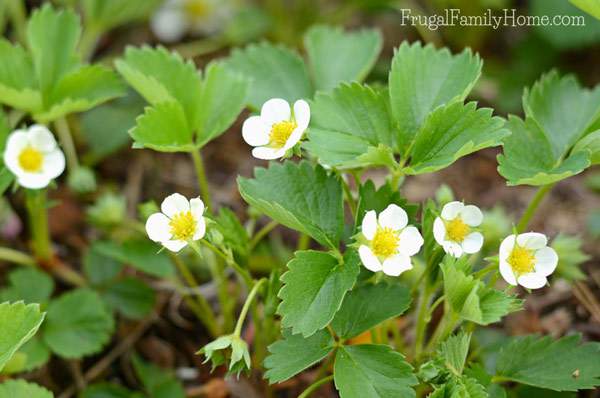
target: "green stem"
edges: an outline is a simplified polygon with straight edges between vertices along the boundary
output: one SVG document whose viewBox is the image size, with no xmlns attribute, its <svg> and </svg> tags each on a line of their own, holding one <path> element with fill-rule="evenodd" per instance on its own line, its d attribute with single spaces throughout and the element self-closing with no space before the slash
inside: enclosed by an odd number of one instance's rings
<svg viewBox="0 0 600 398">
<path fill-rule="evenodd" d="M 68 168 L 71 173 L 75 171 L 79 167 L 79 163 L 77 154 L 70 130 L 68 123 L 65 117 L 62 117 L 55 120 L 54 123 L 59 140 L 63 149 L 65 153 Z"/>
<path fill-rule="evenodd" d="M 249 244 L 249 250 L 252 251 L 261 240 L 272 231 L 275 227 L 279 225 L 280 224 L 276 221 L 272 220 L 258 231 L 253 237 Z"/>
<path fill-rule="evenodd" d="M 182 57 L 187 58 L 193 58 L 211 53 L 219 50 L 227 45 L 227 41 L 222 37 L 215 37 L 211 38 L 200 39 L 190 42 L 177 45 L 172 48 L 172 50 L 178 52 Z"/>
<path fill-rule="evenodd" d="M 528 206 L 522 216 L 517 226 L 517 232 L 522 233 L 528 227 L 529 223 L 536 211 L 538 207 L 543 200 L 547 193 L 554 187 L 555 183 L 546 185 L 540 187 L 530 202 Z"/>
<path fill-rule="evenodd" d="M 345 179 L 344 180 L 343 175 L 340 175 L 340 179 L 341 179 L 344 192 L 345 195 L 348 202 L 351 213 L 353 216 L 356 214 L 357 206 L 356 202 L 349 186 Z"/>
<path fill-rule="evenodd" d="M 247 298 L 242 309 L 234 330 L 234 335 L 240 337 L 244 321 L 250 308 L 250 306 L 259 289 L 267 280 L 264 278 L 262 278 L 254 285 Z"/>
<path fill-rule="evenodd" d="M 310 244 L 310 237 L 308 234 L 302 233 L 298 236 L 297 249 L 299 251 L 308 249 L 308 248 Z"/>
<path fill-rule="evenodd" d="M 430 352 L 435 349 L 439 342 L 445 340 L 447 336 L 451 334 L 455 327 L 460 317 L 447 307 L 446 306 L 444 314 L 435 331 L 432 337 L 428 343 L 426 349 L 427 352 Z"/>
<path fill-rule="evenodd" d="M 473 274 L 475 278 L 481 279 L 482 278 L 488 274 L 490 272 L 498 269 L 498 265 L 497 263 L 493 263 L 478 271 Z"/>
<path fill-rule="evenodd" d="M 249 272 L 238 264 L 231 258 L 216 247 L 206 240 L 203 239 L 199 242 L 208 248 L 214 253 L 221 258 L 237 272 L 239 276 L 243 279 L 246 284 L 249 289 L 254 285 L 254 281 L 252 277 Z M 199 254 L 199 249 L 196 244 L 196 242 L 193 242 L 189 245 Z"/>
<path fill-rule="evenodd" d="M 316 381 L 312 384 L 299 395 L 298 398 L 307 398 L 321 386 L 324 384 L 329 382 L 333 380 L 334 377 L 335 376 L 331 375 Z"/>
<path fill-rule="evenodd" d="M 200 191 L 203 200 L 209 210 L 212 211 L 212 204 L 210 194 L 209 185 L 207 179 L 204 165 L 202 157 L 199 150 L 197 151 L 190 151 L 190 153 L 194 163 Z"/>
<path fill-rule="evenodd" d="M 28 266 L 36 266 L 36 262 L 34 258 L 27 254 L 10 248 L 0 247 L 0 260 L 21 265 Z"/>
<path fill-rule="evenodd" d="M 23 0 L 7 0 L 8 11 L 17 39 L 21 44 L 26 45 L 27 41 L 26 34 L 26 25 L 27 21 L 26 16 L 26 10 L 25 5 Z"/>
<path fill-rule="evenodd" d="M 83 61 L 88 61 L 93 55 L 97 45 L 100 38 L 103 33 L 101 29 L 96 26 L 92 24 L 87 24 L 82 34 L 79 44 L 79 53 Z"/>
<path fill-rule="evenodd" d="M 429 285 L 426 285 L 424 289 L 421 292 L 419 301 L 419 305 L 417 311 L 417 317 L 415 329 L 415 359 L 419 360 L 422 354 L 427 324 L 429 320 L 429 313 L 428 308 L 432 293 Z"/>
<path fill-rule="evenodd" d="M 32 236 L 32 246 L 35 256 L 40 259 L 47 262 L 52 258 L 52 252 L 50 240 L 47 212 L 47 197 L 45 188 L 37 190 L 27 190 L 26 195 L 26 206 L 28 213 L 30 232 Z"/>
</svg>

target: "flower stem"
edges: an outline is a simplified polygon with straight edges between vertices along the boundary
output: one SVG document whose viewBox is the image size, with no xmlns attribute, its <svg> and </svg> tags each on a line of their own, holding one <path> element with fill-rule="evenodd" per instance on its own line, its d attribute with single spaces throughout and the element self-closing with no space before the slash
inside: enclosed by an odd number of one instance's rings
<svg viewBox="0 0 600 398">
<path fill-rule="evenodd" d="M 45 188 L 37 190 L 26 190 L 26 206 L 28 213 L 30 231 L 32 238 L 32 247 L 36 257 L 45 262 L 49 262 L 52 257 L 52 252 L 49 233 L 47 210 L 47 197 Z"/>
<path fill-rule="evenodd" d="M 252 251 L 260 241 L 279 224 L 277 221 L 272 220 L 258 231 L 253 237 L 249 244 L 249 250 Z"/>
<path fill-rule="evenodd" d="M 198 181 L 199 187 L 200 192 L 203 200 L 209 210 L 212 211 L 212 204 L 210 194 L 209 185 L 207 179 L 204 165 L 202 157 L 199 150 L 197 151 L 190 151 L 191 156 L 193 160 Z"/>
<path fill-rule="evenodd" d="M 238 264 L 231 258 L 216 247 L 203 238 L 200 242 L 218 256 L 222 258 L 229 265 L 235 270 L 244 281 L 249 289 L 254 285 L 254 281 L 252 277 L 249 272 Z M 190 244 L 198 254 L 199 253 L 199 249 L 194 241 L 193 244 Z"/>
<path fill-rule="evenodd" d="M 88 61 L 93 55 L 99 40 L 103 32 L 96 26 L 94 24 L 88 23 L 83 31 L 79 45 L 79 53 L 83 61 Z"/>
<path fill-rule="evenodd" d="M 312 384 L 299 395 L 298 398 L 307 398 L 321 386 L 326 383 L 332 381 L 334 376 L 330 375 L 328 376 L 316 381 Z"/>
<path fill-rule="evenodd" d="M 517 232 L 522 233 L 527 227 L 531 219 L 535 213 L 538 207 L 548 192 L 554 187 L 555 183 L 551 183 L 540 187 L 530 202 L 528 206 L 522 216 L 517 226 Z"/>
<path fill-rule="evenodd" d="M 69 170 L 69 172 L 73 172 L 79 167 L 79 163 L 77 154 L 70 130 L 68 123 L 65 117 L 60 117 L 54 121 L 54 123 L 56 130 L 60 143 L 64 150 Z"/>
<path fill-rule="evenodd" d="M 234 330 L 234 335 L 240 337 L 243 324 L 249 310 L 251 304 L 259 289 L 267 280 L 264 278 L 262 278 L 254 285 L 247 298 L 242 309 Z"/>
<path fill-rule="evenodd" d="M 352 215 L 354 216 L 356 213 L 357 209 L 357 205 L 354 197 L 348 184 L 345 179 L 343 175 L 340 175 L 340 177 L 342 184 L 343 189 Z"/>
<path fill-rule="evenodd" d="M 8 262 L 26 266 L 36 266 L 36 262 L 34 258 L 27 254 L 10 248 L 0 247 L 0 260 L 6 261 Z"/>
</svg>

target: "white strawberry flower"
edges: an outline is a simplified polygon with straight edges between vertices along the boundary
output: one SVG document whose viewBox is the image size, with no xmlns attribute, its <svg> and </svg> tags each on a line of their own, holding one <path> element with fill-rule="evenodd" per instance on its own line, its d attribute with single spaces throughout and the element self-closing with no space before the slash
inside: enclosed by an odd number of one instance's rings
<svg viewBox="0 0 600 398">
<path fill-rule="evenodd" d="M 46 187 L 52 180 L 61 175 L 65 168 L 65 158 L 53 135 L 45 126 L 39 125 L 33 125 L 26 129 L 16 130 L 9 135 L 3 157 L 6 167 L 16 176 L 18 184 L 26 188 L 35 189 L 40 189 Z"/>
<path fill-rule="evenodd" d="M 374 210 L 368 211 L 362 221 L 362 234 L 368 243 L 359 245 L 359 255 L 364 266 L 371 271 L 376 272 L 382 271 L 386 274 L 392 276 L 398 276 L 403 272 L 413 268 L 410 257 L 418 253 L 424 241 L 416 227 L 408 224 L 408 215 L 401 207 L 391 204 L 377 216 Z"/>
<path fill-rule="evenodd" d="M 177 252 L 183 248 L 191 241 L 195 241 L 203 238 L 206 230 L 206 223 L 203 215 L 205 207 L 203 201 L 199 198 L 193 198 L 189 200 L 178 192 L 165 198 L 161 205 L 161 212 L 152 214 L 146 221 L 146 230 L 150 239 L 161 244 L 170 251 Z"/>
<path fill-rule="evenodd" d="M 529 289 L 537 289 L 546 285 L 548 276 L 553 273 L 557 266 L 558 260 L 558 256 L 554 249 L 547 246 L 547 238 L 544 234 L 531 232 L 515 235 L 510 235 L 504 239 L 500 246 L 499 253 L 499 269 L 500 273 L 507 283 L 515 286 L 518 284 Z"/>
<path fill-rule="evenodd" d="M 443 208 L 440 216 L 434 220 L 433 229 L 433 234 L 437 243 L 441 245 L 445 252 L 457 258 L 462 256 L 464 253 L 471 254 L 478 252 L 482 247 L 484 239 L 483 235 L 475 230 L 476 227 L 480 226 L 483 220 L 483 215 L 480 209 L 473 205 L 464 205 L 462 202 L 454 201 L 446 204 Z"/>
<path fill-rule="evenodd" d="M 245 120 L 242 129 L 242 134 L 245 141 L 250 145 L 256 147 L 251 151 L 254 157 L 267 160 L 275 159 L 283 157 L 289 149 L 293 148 L 301 139 L 308 126 L 310 119 L 310 108 L 308 103 L 303 100 L 297 100 L 293 106 L 293 112 L 288 102 L 283 99 L 277 98 L 273 98 L 264 103 L 259 116 L 252 116 Z"/>
</svg>

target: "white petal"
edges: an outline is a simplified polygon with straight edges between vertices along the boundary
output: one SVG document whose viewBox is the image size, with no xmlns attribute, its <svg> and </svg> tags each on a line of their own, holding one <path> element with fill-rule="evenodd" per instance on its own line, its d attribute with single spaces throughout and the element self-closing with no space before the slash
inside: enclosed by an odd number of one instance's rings
<svg viewBox="0 0 600 398">
<path fill-rule="evenodd" d="M 443 246 L 444 251 L 448 254 L 456 258 L 457 258 L 461 257 L 463 253 L 463 249 L 461 245 L 455 242 L 450 241 L 446 241 L 446 242 Z"/>
<path fill-rule="evenodd" d="M 294 104 L 294 117 L 297 124 L 303 131 L 308 127 L 310 120 L 310 107 L 308 103 L 304 100 L 297 100 Z"/>
<path fill-rule="evenodd" d="M 483 215 L 481 211 L 477 206 L 471 205 L 467 205 L 461 210 L 460 215 L 463 221 L 468 225 L 472 227 L 476 227 L 480 225 L 483 219 Z"/>
<path fill-rule="evenodd" d="M 515 241 L 516 235 L 508 235 L 502 242 L 499 248 L 499 257 L 502 262 L 502 260 L 506 261 L 512 252 L 513 249 L 515 245 Z"/>
<path fill-rule="evenodd" d="M 400 207 L 394 204 L 390 204 L 387 208 L 380 213 L 378 219 L 380 226 L 390 228 L 397 231 L 407 226 L 408 221 L 408 217 L 406 212 Z"/>
<path fill-rule="evenodd" d="M 49 152 L 54 150 L 57 146 L 56 141 L 50 130 L 44 126 L 35 124 L 28 128 L 28 136 L 29 142 L 31 146 L 43 152 Z"/>
<path fill-rule="evenodd" d="M 192 238 L 195 241 L 203 238 L 205 234 L 206 230 L 206 223 L 204 217 L 200 217 L 195 219 L 197 224 L 196 226 L 196 230 Z"/>
<path fill-rule="evenodd" d="M 172 236 L 170 229 L 169 223 L 170 221 L 168 217 L 162 213 L 154 213 L 147 219 L 145 227 L 149 238 L 156 242 L 161 242 L 170 240 Z"/>
<path fill-rule="evenodd" d="M 252 151 L 252 155 L 256 158 L 266 160 L 271 160 L 280 158 L 285 155 L 286 150 L 282 149 L 271 148 L 269 147 L 263 146 L 261 147 L 255 147 Z"/>
<path fill-rule="evenodd" d="M 63 153 L 60 149 L 56 148 L 54 150 L 44 155 L 43 173 L 50 179 L 54 179 L 62 174 L 65 168 L 65 157 Z"/>
<path fill-rule="evenodd" d="M 412 256 L 418 253 L 424 242 L 423 238 L 417 228 L 413 226 L 408 226 L 401 231 L 399 238 L 399 245 L 398 252 L 403 254 L 406 256 Z"/>
<path fill-rule="evenodd" d="M 244 121 L 242 128 L 242 135 L 245 142 L 252 146 L 260 146 L 268 144 L 269 142 L 270 127 L 265 124 L 262 120 L 260 116 L 252 116 Z"/>
<path fill-rule="evenodd" d="M 544 276 L 548 276 L 554 272 L 557 266 L 558 262 L 558 256 L 555 250 L 549 247 L 544 247 L 544 248 L 537 250 L 535 254 L 536 263 L 535 264 L 535 272 Z"/>
<path fill-rule="evenodd" d="M 21 167 L 19 161 L 20 150 L 10 150 L 7 148 L 4 153 L 3 159 L 6 166 L 13 174 L 17 175 L 21 174 L 25 172 Z"/>
<path fill-rule="evenodd" d="M 402 254 L 398 254 L 385 260 L 383 264 L 383 271 L 386 275 L 393 276 L 398 276 L 405 271 L 409 270 L 413 268 L 410 257 Z"/>
<path fill-rule="evenodd" d="M 436 217 L 433 224 L 433 232 L 434 238 L 438 244 L 439 244 L 443 246 L 445 244 L 446 240 L 446 230 L 445 225 L 443 221 L 440 217 Z"/>
<path fill-rule="evenodd" d="M 522 286 L 529 289 L 538 289 L 543 287 L 546 285 L 547 281 L 546 277 L 541 274 L 537 273 L 530 273 L 522 275 L 518 278 L 518 283 Z"/>
<path fill-rule="evenodd" d="M 23 149 L 29 145 L 29 140 L 27 132 L 24 130 L 17 130 L 10 134 L 6 142 L 5 150 L 5 154 L 8 153 L 13 153 L 16 157 L 20 153 L 22 149 Z"/>
<path fill-rule="evenodd" d="M 44 188 L 50 183 L 51 179 L 50 179 L 42 173 L 32 173 L 24 172 L 17 175 L 17 180 L 18 184 L 25 188 L 34 189 L 39 189 Z"/>
<path fill-rule="evenodd" d="M 515 286 L 517 285 L 517 281 L 515 276 L 509 263 L 501 259 L 500 258 L 499 269 L 500 273 L 504 280 L 511 285 Z"/>
<path fill-rule="evenodd" d="M 534 250 L 541 249 L 547 245 L 547 239 L 545 235 L 540 233 L 533 232 L 529 232 L 518 235 L 517 239 L 517 243 L 521 246 Z"/>
<path fill-rule="evenodd" d="M 478 232 L 473 232 L 467 235 L 461 245 L 465 253 L 472 254 L 478 252 L 481 248 L 484 242 L 484 238 L 482 234 Z"/>
<path fill-rule="evenodd" d="M 187 245 L 187 241 L 177 240 L 167 240 L 169 241 L 165 241 L 161 242 L 164 247 L 173 252 L 178 252 Z"/>
<path fill-rule="evenodd" d="M 272 124 L 284 121 L 290 120 L 291 116 L 291 110 L 289 105 L 287 101 L 283 99 L 279 98 L 274 98 L 269 100 L 264 103 L 261 109 L 261 117 L 264 123 L 270 128 Z"/>
<path fill-rule="evenodd" d="M 198 197 L 197 198 L 193 198 L 189 200 L 190 205 L 190 209 L 193 216 L 196 219 L 202 218 L 202 216 L 204 212 L 205 206 L 202 200 Z"/>
<path fill-rule="evenodd" d="M 170 218 L 181 212 L 186 212 L 190 210 L 190 202 L 182 195 L 178 193 L 174 193 L 164 199 L 161 205 L 161 210 L 164 214 Z"/>
<path fill-rule="evenodd" d="M 160 41 L 167 42 L 174 42 L 182 38 L 185 34 L 188 28 L 188 24 L 185 15 L 180 8 L 172 7 L 163 7 L 154 14 L 151 20 L 151 29 L 152 31 Z"/>
<path fill-rule="evenodd" d="M 289 149 L 294 147 L 301 139 L 303 135 L 304 131 L 305 130 L 297 126 L 297 128 L 293 130 L 293 131 L 286 142 L 283 148 L 283 149 L 287 151 Z"/>
<path fill-rule="evenodd" d="M 457 217 L 456 216 L 460 214 L 464 207 L 463 203 L 458 201 L 454 201 L 446 204 L 443 208 L 441 213 L 441 217 L 445 220 L 452 220 Z"/>
<path fill-rule="evenodd" d="M 374 254 L 369 247 L 365 245 L 361 245 L 358 250 L 360 258 L 364 266 L 369 270 L 373 272 L 377 272 L 382 270 L 382 265 L 378 259 Z"/>
<path fill-rule="evenodd" d="M 373 210 L 369 210 L 365 215 L 362 221 L 362 233 L 365 237 L 369 241 L 373 239 L 377 229 L 377 225 L 376 212 Z"/>
</svg>

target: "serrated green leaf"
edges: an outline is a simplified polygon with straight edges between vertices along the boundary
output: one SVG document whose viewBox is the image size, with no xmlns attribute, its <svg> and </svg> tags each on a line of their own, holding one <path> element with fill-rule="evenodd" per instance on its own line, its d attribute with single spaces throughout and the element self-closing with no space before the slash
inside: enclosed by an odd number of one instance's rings
<svg viewBox="0 0 600 398">
<path fill-rule="evenodd" d="M 388 99 L 385 92 L 376 91 L 369 87 L 355 83 L 350 84 L 342 84 L 330 93 L 318 92 L 311 104 L 311 128 L 308 135 L 309 139 L 304 145 L 310 152 L 319 158 L 321 163 L 336 167 L 347 168 L 366 166 L 371 164 L 356 158 L 366 153 L 370 147 L 376 147 L 383 145 L 395 150 L 396 143 L 391 124 Z"/>
<path fill-rule="evenodd" d="M 180 382 L 167 370 L 162 369 L 154 364 L 144 362 L 144 361 L 136 355 L 132 357 L 132 361 L 136 374 L 143 384 L 144 388 L 151 398 L 185 398 L 186 396 L 185 392 Z"/>
<path fill-rule="evenodd" d="M 314 167 L 308 162 L 304 161 L 297 164 L 289 161 L 282 164 L 272 163 L 268 169 L 262 168 L 255 168 L 255 179 L 238 178 L 239 191 L 244 200 L 273 219 L 288 227 L 307 234 L 311 236 L 320 243 L 336 250 L 343 231 L 343 197 L 341 185 L 337 177 L 327 173 L 321 166 Z"/>
<path fill-rule="evenodd" d="M 226 131 L 236 119 L 245 106 L 246 102 L 248 87 L 248 81 L 241 75 L 234 73 L 223 65 L 213 63 L 208 66 L 205 71 L 205 76 L 202 82 L 201 93 L 199 100 L 198 119 L 198 133 L 196 141 L 197 147 L 202 147 L 208 142 Z"/>
<path fill-rule="evenodd" d="M 583 151 L 571 154 L 562 161 L 554 158 L 551 145 L 535 121 L 531 119 L 524 121 L 517 117 L 510 115 L 506 127 L 511 131 L 511 135 L 505 138 L 503 144 L 503 154 L 498 155 L 498 170 L 501 175 L 506 178 L 509 185 L 527 184 L 532 185 L 546 185 L 579 173 L 590 165 L 589 152 Z"/>
<path fill-rule="evenodd" d="M 339 310 L 336 314 L 331 324 L 336 334 L 346 339 L 353 338 L 390 318 L 398 316 L 408 309 L 411 301 L 410 292 L 405 286 L 380 283 L 375 285 L 371 284 L 360 286 L 354 289 L 347 294 Z"/>
<path fill-rule="evenodd" d="M 46 364 L 49 360 L 51 354 L 49 349 L 39 337 L 35 336 L 24 344 L 7 364 L 2 373 L 7 374 L 11 374 L 25 372 L 29 372 L 39 368 Z M 20 355 L 22 357 L 22 361 L 18 365 L 18 367 L 11 367 L 15 358 Z"/>
<path fill-rule="evenodd" d="M 448 166 L 461 157 L 484 148 L 501 145 L 501 139 L 511 134 L 504 126 L 504 120 L 498 117 L 492 117 L 492 109 L 488 108 L 477 109 L 475 101 L 464 105 L 458 102 L 443 107 L 439 107 L 428 116 L 419 132 L 415 137 L 413 146 L 410 152 L 410 164 L 404 171 L 409 174 L 417 174 L 433 172 Z"/>
<path fill-rule="evenodd" d="M 378 30 L 366 29 L 350 32 L 345 31 L 338 27 L 320 26 L 312 26 L 304 36 L 304 43 L 309 59 L 309 63 L 316 89 L 321 90 L 328 90 L 332 89 L 342 82 L 362 81 L 367 75 L 373 66 L 382 48 L 382 37 Z"/>
<path fill-rule="evenodd" d="M 443 358 L 445 366 L 456 376 L 461 376 L 463 372 L 469 350 L 471 338 L 471 334 L 469 333 L 459 332 L 459 333 L 450 337 L 440 344 L 439 351 L 440 356 Z"/>
<path fill-rule="evenodd" d="M 130 0 L 126 1 L 118 0 L 84 0 L 81 2 L 85 18 L 87 23 L 94 26 L 95 29 L 102 31 L 107 31 L 115 27 L 131 22 L 147 18 L 152 11 L 160 4 L 160 0 Z"/>
<path fill-rule="evenodd" d="M 296 252 L 295 256 L 288 264 L 289 271 L 282 275 L 281 280 L 285 283 L 278 294 L 282 301 L 277 312 L 282 315 L 282 326 L 292 328 L 292 334 L 301 333 L 304 337 L 308 337 L 329 324 L 340 307 L 347 291 L 351 289 L 360 271 L 359 260 L 356 252 L 349 252 L 342 263 L 334 256 L 328 253 L 310 250 Z"/>
<path fill-rule="evenodd" d="M 109 341 L 114 328 L 114 321 L 112 315 L 105 307 L 100 297 L 94 292 L 83 288 L 68 292 L 51 302 L 48 308 L 47 320 L 43 328 L 43 337 L 46 344 L 58 355 L 65 358 L 79 358 L 96 353 Z"/>
<path fill-rule="evenodd" d="M 290 102 L 300 99 L 307 99 L 312 97 L 313 91 L 306 67 L 301 57 L 294 50 L 264 42 L 259 44 L 253 44 L 241 49 L 234 49 L 226 62 L 227 66 L 245 76 L 250 80 L 249 95 L 247 99 L 249 105 L 255 109 L 260 109 L 265 102 L 272 98 L 282 98 Z"/>
<path fill-rule="evenodd" d="M 481 281 L 475 278 L 471 275 L 466 275 L 451 262 L 443 262 L 440 266 L 442 270 L 444 278 L 444 291 L 445 297 L 452 310 L 464 319 L 474 322 L 481 325 L 485 325 L 499 321 L 504 316 L 521 308 L 522 301 L 513 296 L 504 293 L 487 286 Z"/>
<path fill-rule="evenodd" d="M 600 116 L 600 85 L 594 90 L 589 90 L 581 87 L 574 75 L 568 75 L 561 78 L 555 70 L 543 76 L 530 90 L 526 89 L 523 96 L 523 107 L 528 118 L 534 119 L 552 147 L 553 159 L 557 160 L 566 155 L 570 148 L 585 134 L 588 129 Z"/>
<path fill-rule="evenodd" d="M 573 149 L 573 153 L 588 151 L 589 153 L 591 165 L 596 165 L 600 164 L 600 130 L 597 130 L 586 135 L 580 140 L 576 144 Z"/>
<path fill-rule="evenodd" d="M 100 241 L 95 243 L 94 248 L 101 254 L 107 257 L 120 261 L 148 274 L 154 276 L 161 278 L 167 278 L 174 275 L 175 271 L 168 255 L 163 252 L 159 252 L 159 248 L 149 240 L 128 240 L 120 244 L 110 241 Z"/>
<path fill-rule="evenodd" d="M 241 223 L 234 212 L 228 208 L 224 207 L 220 207 L 216 221 L 216 226 L 223 236 L 225 245 L 230 248 L 239 255 L 245 257 L 248 253 L 248 247 L 250 239 L 247 231 Z"/>
<path fill-rule="evenodd" d="M 498 358 L 496 370 L 496 377 L 506 381 L 512 381 L 537 387 L 558 391 L 575 391 L 581 389 L 591 389 L 600 385 L 600 343 L 596 342 L 580 344 L 581 335 L 572 335 L 556 340 L 549 337 L 528 336 L 513 338 L 511 342 L 503 347 Z"/>
<path fill-rule="evenodd" d="M 289 330 L 284 330 L 282 339 L 270 345 L 268 348 L 270 355 L 266 357 L 264 364 L 267 369 L 265 376 L 271 384 L 284 381 L 292 377 L 320 361 L 324 358 L 332 351 L 334 344 L 334 340 L 330 333 L 325 330 L 321 330 L 306 339 L 300 334 L 293 335 Z"/>
<path fill-rule="evenodd" d="M 424 123 L 429 113 L 439 106 L 453 102 L 464 100 L 480 76 L 482 63 L 478 55 L 474 55 L 468 49 L 457 55 L 452 55 L 446 48 L 437 50 L 431 45 L 423 46 L 418 42 L 410 45 L 405 41 L 397 50 L 394 56 L 389 77 L 389 85 L 392 113 L 397 123 L 400 134 L 399 144 L 404 148 L 408 146 Z"/>
<path fill-rule="evenodd" d="M 582 10 L 593 16 L 600 21 L 600 0 L 569 0 L 572 4 L 576 6 Z"/>
<path fill-rule="evenodd" d="M 0 398 L 53 398 L 54 396 L 51 392 L 36 384 L 27 382 L 23 380 L 8 380 L 1 384 L 0 385 Z"/>
<path fill-rule="evenodd" d="M 488 398 L 488 395 L 484 387 L 471 377 L 465 376 L 459 377 L 453 376 L 448 382 L 428 396 L 428 398 Z"/>
<path fill-rule="evenodd" d="M 141 319 L 148 315 L 153 309 L 155 301 L 155 293 L 153 289 L 140 280 L 132 277 L 127 277 L 109 284 L 102 292 L 102 296 L 109 306 L 122 314 L 126 317 L 132 319 Z"/>
<path fill-rule="evenodd" d="M 30 48 L 37 77 L 38 84 L 45 102 L 49 100 L 51 88 L 65 75 L 73 70 L 77 65 L 78 61 L 74 54 L 81 28 L 78 17 L 73 11 L 68 9 L 56 10 L 47 2 L 43 7 L 36 9 L 29 20 L 27 27 L 27 39 Z"/>
<path fill-rule="evenodd" d="M 44 313 L 40 312 L 39 304 L 30 304 L 26 305 L 22 302 L 17 302 L 12 304 L 8 302 L 0 303 L 0 330 L 2 330 L 0 337 L 0 371 L 20 347 L 32 337 L 38 330 L 44 319 Z"/>
<path fill-rule="evenodd" d="M 339 392 L 341 398 L 370 398 L 415 397 L 415 392 L 412 387 L 418 383 L 417 379 L 413 374 L 411 365 L 407 363 L 401 354 L 392 350 L 389 346 L 378 345 L 341 346 L 337 353 L 334 368 L 334 377 L 335 385 Z"/>
<path fill-rule="evenodd" d="M 138 117 L 136 121 L 136 126 L 129 131 L 130 135 L 134 139 L 137 146 L 150 148 L 159 151 L 166 152 L 189 151 L 194 149 L 193 136 L 193 132 L 187 122 L 183 109 L 178 102 L 164 102 L 151 107 L 146 107 L 144 114 Z"/>
<path fill-rule="evenodd" d="M 37 89 L 36 77 L 32 61 L 30 56 L 20 45 L 13 45 L 7 40 L 0 38 L 0 102 L 15 108 L 29 111 L 41 108 L 42 104 L 42 100 L 41 95 Z"/>
<path fill-rule="evenodd" d="M 391 204 L 395 204 L 402 208 L 407 212 L 409 219 L 409 224 L 412 224 L 415 220 L 419 205 L 409 203 L 405 198 L 403 198 L 398 190 L 393 190 L 389 184 L 384 184 L 377 190 L 374 183 L 372 180 L 367 180 L 364 184 L 359 187 L 359 198 L 357 208 L 357 223 L 360 224 L 367 211 L 374 210 L 378 214 Z"/>
<path fill-rule="evenodd" d="M 43 272 L 33 268 L 26 268 L 12 271 L 8 276 L 8 286 L 0 290 L 0 302 L 7 301 L 23 301 L 28 304 L 32 303 L 45 304 L 50 297 L 54 289 L 54 283 L 53 279 Z"/>
</svg>

